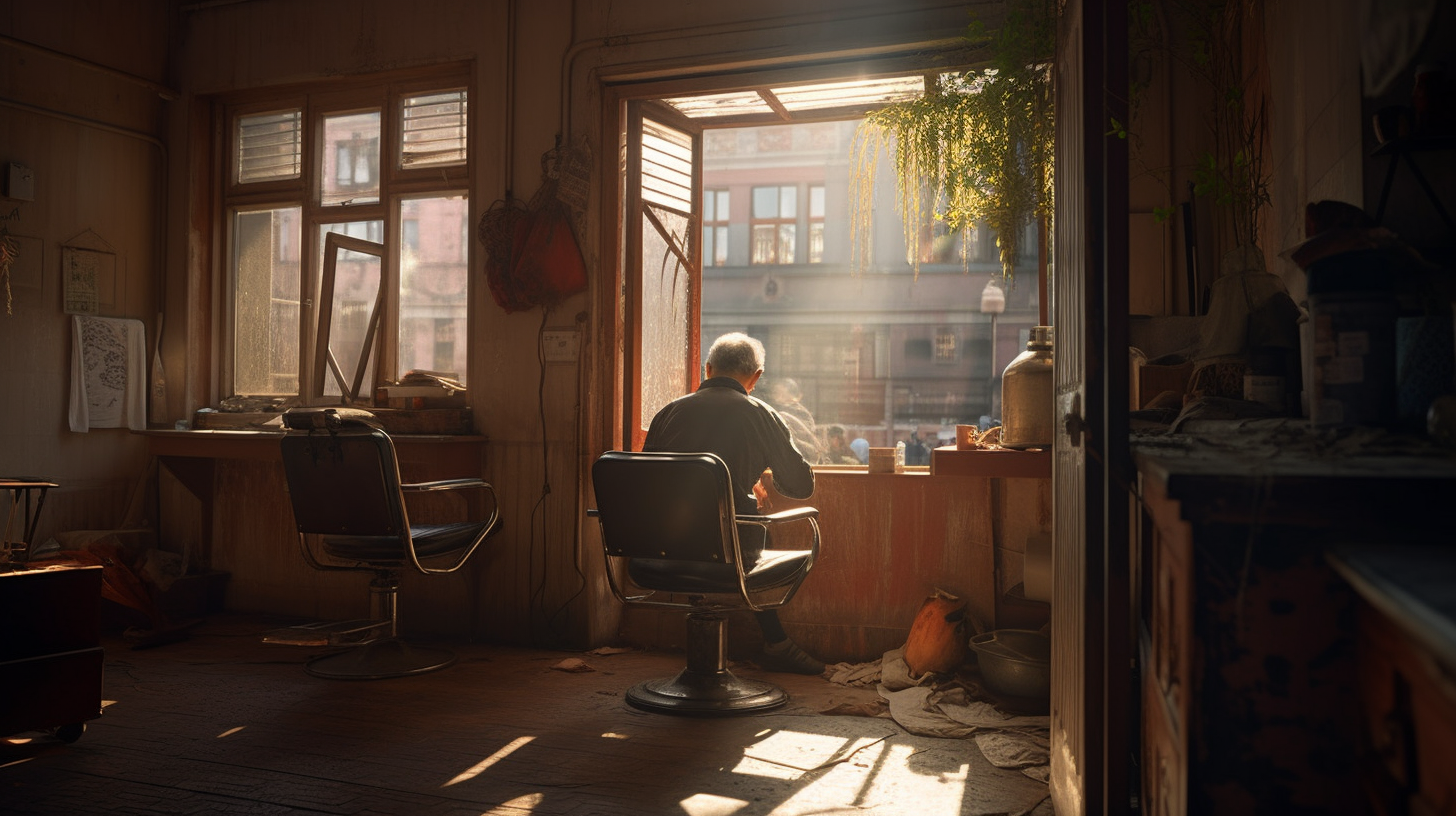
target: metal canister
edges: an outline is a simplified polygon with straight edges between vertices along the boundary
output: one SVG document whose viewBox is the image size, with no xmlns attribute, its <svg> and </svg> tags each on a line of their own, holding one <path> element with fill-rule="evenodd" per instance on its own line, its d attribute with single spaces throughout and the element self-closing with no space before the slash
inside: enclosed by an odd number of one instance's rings
<svg viewBox="0 0 1456 816">
<path fill-rule="evenodd" d="M 1026 349 L 1013 360 L 1005 370 L 1002 380 L 1002 424 L 1001 445 L 1011 448 L 1048 448 L 1052 446 L 1054 433 L 1054 388 L 1052 326 L 1035 326 L 1031 330 Z"/>
</svg>

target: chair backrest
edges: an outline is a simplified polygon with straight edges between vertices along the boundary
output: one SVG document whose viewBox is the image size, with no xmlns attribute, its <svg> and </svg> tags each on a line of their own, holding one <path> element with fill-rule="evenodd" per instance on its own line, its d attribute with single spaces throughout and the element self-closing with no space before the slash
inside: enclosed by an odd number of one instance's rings
<svg viewBox="0 0 1456 816">
<path fill-rule="evenodd" d="M 401 537 L 407 535 L 409 527 L 401 490 L 397 461 L 393 443 L 385 432 L 366 423 L 345 421 L 323 429 L 290 429 L 282 441 L 282 457 L 298 531 L 302 533 L 333 535 Z"/>
<path fill-rule="evenodd" d="M 692 561 L 726 564 L 734 563 L 736 540 L 732 483 L 726 464 L 713 453 L 657 453 L 610 451 L 598 458 L 592 469 L 599 518 L 607 555 L 619 557 Z"/>
</svg>

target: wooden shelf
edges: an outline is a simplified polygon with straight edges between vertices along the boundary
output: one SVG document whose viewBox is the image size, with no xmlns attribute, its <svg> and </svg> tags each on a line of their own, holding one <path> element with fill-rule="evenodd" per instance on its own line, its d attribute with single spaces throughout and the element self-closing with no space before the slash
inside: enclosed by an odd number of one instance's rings
<svg viewBox="0 0 1456 816">
<path fill-rule="evenodd" d="M 970 476 L 994 478 L 1040 478 L 1049 479 L 1051 475 L 1051 449 L 1020 450 L 1006 449 L 991 449 L 961 450 L 953 446 L 934 448 L 931 453 L 930 470 L 932 476 Z"/>
</svg>

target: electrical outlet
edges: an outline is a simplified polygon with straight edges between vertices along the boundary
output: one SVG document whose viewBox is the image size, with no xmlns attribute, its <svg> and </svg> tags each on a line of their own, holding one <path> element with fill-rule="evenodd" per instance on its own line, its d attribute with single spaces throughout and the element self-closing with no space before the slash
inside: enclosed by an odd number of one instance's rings
<svg viewBox="0 0 1456 816">
<path fill-rule="evenodd" d="M 547 329 L 543 334 L 543 341 L 544 358 L 547 363 L 560 362 L 567 363 L 576 361 L 578 350 L 577 331 L 573 329 Z"/>
</svg>

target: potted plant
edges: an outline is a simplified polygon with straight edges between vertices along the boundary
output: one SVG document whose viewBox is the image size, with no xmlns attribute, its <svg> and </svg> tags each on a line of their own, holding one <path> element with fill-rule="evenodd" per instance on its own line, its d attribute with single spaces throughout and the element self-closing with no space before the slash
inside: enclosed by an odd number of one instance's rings
<svg viewBox="0 0 1456 816">
<path fill-rule="evenodd" d="M 987 65 L 969 70 L 938 74 L 923 98 L 888 105 L 868 115 L 857 132 L 850 186 L 854 264 L 859 270 L 868 266 L 872 257 L 870 213 L 878 160 L 888 152 L 892 156 L 897 198 L 911 264 L 919 271 L 918 238 L 928 225 L 937 221 L 950 233 L 964 234 L 981 222 L 996 232 L 1003 277 L 1013 279 L 1024 228 L 1036 218 L 1049 218 L 1052 212 L 1052 162 L 1054 143 L 1051 76 L 1056 27 L 1055 0 L 1010 0 L 1003 23 L 992 33 L 978 20 L 968 27 L 967 38 L 993 55 Z"/>
</svg>

